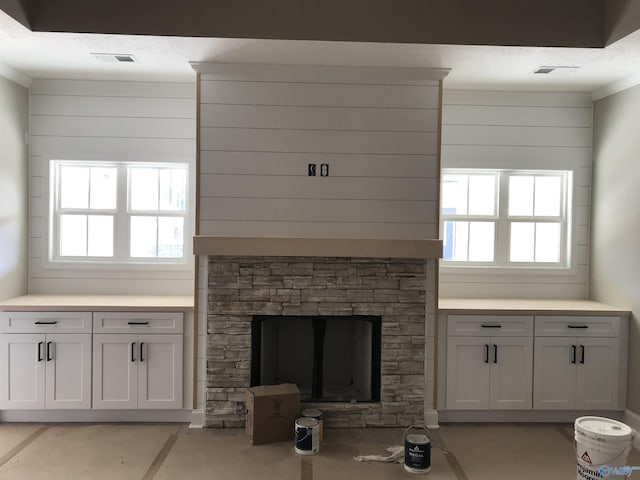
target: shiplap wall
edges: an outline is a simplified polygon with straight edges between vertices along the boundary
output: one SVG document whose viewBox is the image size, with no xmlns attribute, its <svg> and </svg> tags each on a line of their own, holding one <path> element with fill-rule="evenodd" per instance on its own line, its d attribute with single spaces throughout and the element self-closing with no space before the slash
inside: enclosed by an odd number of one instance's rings
<svg viewBox="0 0 640 480">
<path fill-rule="evenodd" d="M 585 299 L 589 296 L 588 281 L 589 226 L 591 201 L 592 141 L 592 100 L 588 94 L 467 91 L 445 91 L 443 97 L 442 144 L 442 168 L 487 168 L 560 169 L 573 171 L 572 264 L 571 270 L 551 273 L 534 271 L 493 274 L 465 269 L 456 274 L 452 268 L 440 268 L 440 297 L 480 297 Z"/>
<path fill-rule="evenodd" d="M 440 80 L 447 72 L 442 70 L 223 64 L 200 64 L 193 67 L 200 72 L 200 146 L 200 234 L 221 236 L 427 239 L 436 237 L 438 162 L 438 135 Z M 309 163 L 317 164 L 317 177 L 308 177 Z M 320 177 L 321 163 L 329 164 L 329 177 Z"/>
<path fill-rule="evenodd" d="M 66 294 L 186 294 L 193 293 L 193 260 L 190 240 L 193 230 L 185 231 L 186 255 L 189 262 L 183 269 L 160 269 L 147 266 L 140 267 L 98 268 L 84 265 L 76 267 L 60 268 L 47 262 L 48 211 L 48 167 L 50 159 L 122 161 L 189 162 L 191 172 L 191 185 L 195 185 L 196 119 L 196 85 L 192 84 L 62 80 L 34 80 L 31 88 L 30 107 L 30 234 L 29 293 Z M 191 207 L 195 201 L 195 187 L 191 193 Z"/>
</svg>

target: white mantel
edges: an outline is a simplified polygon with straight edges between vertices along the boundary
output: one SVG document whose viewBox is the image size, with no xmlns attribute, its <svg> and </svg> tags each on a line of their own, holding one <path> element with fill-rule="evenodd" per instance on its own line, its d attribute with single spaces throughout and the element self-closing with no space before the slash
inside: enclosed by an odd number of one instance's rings
<svg viewBox="0 0 640 480">
<path fill-rule="evenodd" d="M 426 259 L 442 257 L 442 240 L 396 240 L 374 239 L 319 239 L 297 238 L 266 238 L 197 236 L 194 239 L 194 254 L 199 255 L 228 256 L 270 256 L 301 257 L 351 257 L 384 258 L 421 258 Z"/>
</svg>

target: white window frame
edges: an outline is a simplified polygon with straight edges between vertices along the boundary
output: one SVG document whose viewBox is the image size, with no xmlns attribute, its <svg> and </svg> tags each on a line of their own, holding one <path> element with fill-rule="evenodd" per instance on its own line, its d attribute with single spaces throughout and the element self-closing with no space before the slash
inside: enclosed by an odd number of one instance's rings
<svg viewBox="0 0 640 480">
<path fill-rule="evenodd" d="M 192 252 L 189 240 L 192 236 L 191 187 L 191 165 L 185 161 L 168 161 L 146 162 L 119 160 L 110 161 L 96 160 L 75 160 L 52 158 L 49 161 L 49 197 L 48 236 L 46 259 L 48 268 L 99 268 L 151 269 L 181 270 L 188 269 Z M 60 165 L 68 165 L 94 167 L 117 167 L 117 205 L 115 210 L 67 209 L 60 209 L 60 180 L 57 170 Z M 185 211 L 131 211 L 129 204 L 130 188 L 128 171 L 132 167 L 159 168 L 184 168 L 186 173 Z M 114 255 L 110 257 L 59 256 L 59 216 L 68 212 L 83 214 L 99 214 L 103 212 L 114 215 Z M 158 217 L 178 216 L 183 218 L 183 257 L 130 257 L 130 217 L 152 215 Z"/>
<path fill-rule="evenodd" d="M 446 174 L 473 175 L 481 175 L 494 174 L 498 176 L 496 187 L 496 214 L 484 216 L 478 215 L 451 215 L 440 212 L 440 231 L 445 234 L 444 226 L 446 221 L 495 221 L 494 252 L 494 262 L 461 261 L 441 260 L 441 267 L 446 270 L 457 271 L 467 268 L 471 271 L 481 269 L 489 269 L 496 271 L 503 269 L 510 272 L 515 270 L 546 271 L 566 272 L 572 269 L 572 247 L 571 249 L 573 172 L 568 170 L 503 169 L 443 168 L 442 173 L 442 179 Z M 561 196 L 560 215 L 556 217 L 530 216 L 509 217 L 508 212 L 509 178 L 516 175 L 531 176 L 548 176 L 561 177 Z M 536 223 L 559 222 L 561 226 L 560 257 L 558 262 L 513 262 L 509 260 L 510 254 L 510 225 L 517 222 L 531 222 Z"/>
</svg>

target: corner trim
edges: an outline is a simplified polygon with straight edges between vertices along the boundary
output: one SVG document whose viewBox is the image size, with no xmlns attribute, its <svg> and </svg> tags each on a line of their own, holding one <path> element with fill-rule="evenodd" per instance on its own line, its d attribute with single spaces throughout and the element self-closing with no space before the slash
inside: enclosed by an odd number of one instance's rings
<svg viewBox="0 0 640 480">
<path fill-rule="evenodd" d="M 636 86 L 640 84 L 640 75 L 634 75 L 613 83 L 612 83 L 592 92 L 591 97 L 593 101 L 597 101 L 607 97 L 631 88 Z"/>
<path fill-rule="evenodd" d="M 32 78 L 0 62 L 0 76 L 17 83 L 29 89 L 32 83 Z"/>
</svg>

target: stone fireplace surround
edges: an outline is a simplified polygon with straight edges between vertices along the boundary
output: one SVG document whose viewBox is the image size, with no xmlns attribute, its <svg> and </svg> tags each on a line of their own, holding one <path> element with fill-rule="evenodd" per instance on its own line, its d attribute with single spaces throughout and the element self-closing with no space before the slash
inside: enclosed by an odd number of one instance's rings
<svg viewBox="0 0 640 480">
<path fill-rule="evenodd" d="M 318 255 L 310 256 L 284 256 L 276 249 L 277 255 L 214 255 L 208 255 L 208 284 L 206 398 L 206 427 L 244 427 L 244 394 L 250 383 L 251 343 L 251 321 L 254 315 L 324 315 L 331 316 L 376 315 L 382 317 L 381 374 L 381 401 L 369 403 L 304 403 L 305 407 L 315 406 L 325 412 L 325 424 L 329 427 L 396 427 L 424 423 L 425 404 L 431 404 L 430 391 L 425 391 L 425 383 L 432 385 L 432 378 L 425 374 L 425 320 L 435 315 L 435 258 L 394 258 L 374 256 L 367 257 Z M 196 250 L 211 250 L 195 243 Z"/>
</svg>

